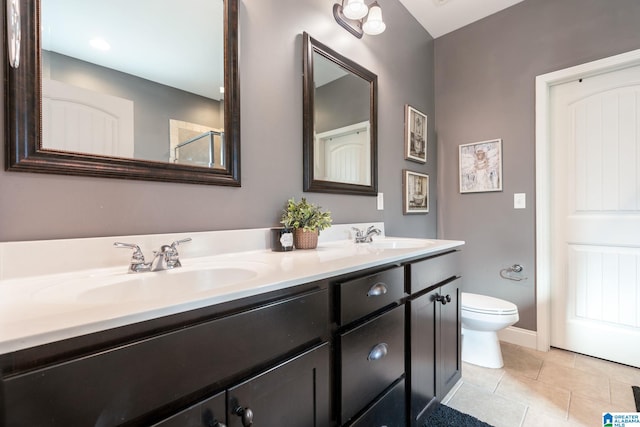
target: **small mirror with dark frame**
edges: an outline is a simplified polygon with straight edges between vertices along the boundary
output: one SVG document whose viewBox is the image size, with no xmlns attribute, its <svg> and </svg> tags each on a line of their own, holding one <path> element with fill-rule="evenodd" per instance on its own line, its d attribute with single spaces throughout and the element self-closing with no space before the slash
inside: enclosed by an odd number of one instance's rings
<svg viewBox="0 0 640 427">
<path fill-rule="evenodd" d="M 339 54 L 311 37 L 305 31 L 303 38 L 303 159 L 304 191 L 364 195 L 377 195 L 377 109 L 376 105 L 377 83 L 377 76 L 351 60 Z"/>
<path fill-rule="evenodd" d="M 161 6 L 157 3 L 92 0 L 80 4 L 62 0 L 8 0 L 7 32 L 5 50 L 10 53 L 10 65 L 5 66 L 6 170 L 17 171 L 233 186 L 240 186 L 240 118 L 238 64 L 238 0 L 194 0 Z M 109 32 L 113 49 L 103 40 L 89 40 L 87 36 Z"/>
</svg>

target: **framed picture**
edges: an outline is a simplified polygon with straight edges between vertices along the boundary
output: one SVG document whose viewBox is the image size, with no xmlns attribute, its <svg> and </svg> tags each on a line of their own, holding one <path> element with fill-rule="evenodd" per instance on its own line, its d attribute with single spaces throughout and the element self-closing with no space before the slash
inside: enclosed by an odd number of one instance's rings
<svg viewBox="0 0 640 427">
<path fill-rule="evenodd" d="M 425 214 L 429 212 L 429 176 L 424 174 L 404 169 L 403 172 L 403 214 Z"/>
<path fill-rule="evenodd" d="M 460 145 L 459 148 L 459 171 L 460 193 L 502 191 L 502 155 L 501 150 L 502 142 L 501 138 L 492 140 Z"/>
<path fill-rule="evenodd" d="M 427 159 L 427 116 L 416 109 L 407 104 L 405 107 L 405 159 L 422 163 L 426 163 Z"/>
</svg>

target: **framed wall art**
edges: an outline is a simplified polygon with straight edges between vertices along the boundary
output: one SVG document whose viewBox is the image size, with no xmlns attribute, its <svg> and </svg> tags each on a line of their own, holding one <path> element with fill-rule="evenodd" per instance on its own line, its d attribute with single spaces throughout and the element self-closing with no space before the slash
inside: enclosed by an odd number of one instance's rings
<svg viewBox="0 0 640 427">
<path fill-rule="evenodd" d="M 405 107 L 405 159 L 421 163 L 426 163 L 427 159 L 427 116 L 421 112 L 407 104 Z"/>
<path fill-rule="evenodd" d="M 460 193 L 502 191 L 502 139 L 495 139 L 486 141 L 460 145 L 459 148 L 459 173 Z"/>
<path fill-rule="evenodd" d="M 404 169 L 403 172 L 403 214 L 425 214 L 429 212 L 429 176 L 425 174 Z"/>
</svg>

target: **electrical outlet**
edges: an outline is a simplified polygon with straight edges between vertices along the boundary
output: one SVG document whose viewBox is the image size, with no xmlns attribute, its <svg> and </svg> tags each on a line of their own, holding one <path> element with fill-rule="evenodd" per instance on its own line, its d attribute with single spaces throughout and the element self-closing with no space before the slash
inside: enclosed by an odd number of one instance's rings
<svg viewBox="0 0 640 427">
<path fill-rule="evenodd" d="M 383 193 L 378 193 L 377 196 L 377 210 L 383 210 L 384 208 L 384 204 Z"/>
</svg>

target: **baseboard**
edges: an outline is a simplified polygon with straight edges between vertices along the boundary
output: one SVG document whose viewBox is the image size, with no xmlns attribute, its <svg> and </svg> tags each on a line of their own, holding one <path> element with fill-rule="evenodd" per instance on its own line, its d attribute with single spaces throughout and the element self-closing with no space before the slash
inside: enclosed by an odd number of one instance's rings
<svg viewBox="0 0 640 427">
<path fill-rule="evenodd" d="M 441 403 L 446 405 L 451 399 L 461 386 L 462 386 L 463 382 L 462 378 L 460 378 L 457 382 L 442 400 Z"/>
<path fill-rule="evenodd" d="M 537 332 L 511 326 L 498 332 L 498 336 L 501 342 L 502 341 L 521 346 L 526 347 L 533 349 L 537 349 Z"/>
</svg>

